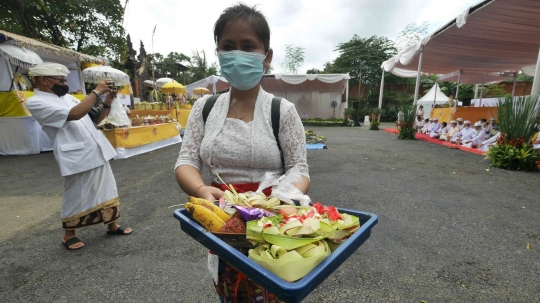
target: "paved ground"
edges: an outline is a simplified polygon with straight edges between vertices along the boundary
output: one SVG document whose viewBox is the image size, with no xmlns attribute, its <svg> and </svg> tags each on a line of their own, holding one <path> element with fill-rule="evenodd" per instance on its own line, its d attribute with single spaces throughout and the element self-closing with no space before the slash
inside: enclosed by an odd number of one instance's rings
<svg viewBox="0 0 540 303">
<path fill-rule="evenodd" d="M 304 302 L 502 302 L 540 302 L 540 173 L 511 172 L 490 168 L 481 156 L 420 141 L 399 141 L 394 135 L 381 131 L 369 131 L 366 127 L 349 128 L 307 127 L 327 137 L 328 150 L 308 151 L 312 184 L 310 194 L 313 200 L 348 208 L 376 213 L 380 219 L 368 241 L 308 297 Z M 58 168 L 51 153 L 20 157 L 0 157 L 0 302 L 218 302 L 206 270 L 206 249 L 181 231 L 170 206 L 185 202 L 187 197 L 175 183 L 172 171 L 179 145 L 129 159 L 111 162 L 118 184 L 123 214 L 121 221 L 134 229 L 133 235 L 126 237 L 107 236 L 103 226 L 82 230 L 79 235 L 86 244 L 84 249 L 74 252 L 66 251 L 60 243 L 61 231 L 58 218 L 62 189 Z"/>
</svg>

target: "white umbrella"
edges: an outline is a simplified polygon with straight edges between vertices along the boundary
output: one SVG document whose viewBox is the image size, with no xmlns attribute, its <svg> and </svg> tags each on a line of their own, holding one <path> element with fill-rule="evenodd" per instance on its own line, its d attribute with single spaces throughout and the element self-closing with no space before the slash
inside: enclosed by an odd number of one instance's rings
<svg viewBox="0 0 540 303">
<path fill-rule="evenodd" d="M 113 68 L 109 66 L 96 66 L 87 68 L 82 71 L 83 81 L 91 83 L 97 83 L 102 80 L 106 79 L 110 79 L 115 82 L 116 86 L 123 86 L 130 85 L 130 79 L 128 75 L 121 71 L 117 69 Z"/>
<path fill-rule="evenodd" d="M 26 69 L 28 69 L 38 64 L 43 63 L 43 60 L 34 52 L 25 48 L 10 44 L 0 44 L 0 56 L 6 59 L 16 66 L 20 66 Z"/>
<path fill-rule="evenodd" d="M 151 80 L 144 80 L 143 84 L 144 86 L 148 86 L 152 87 L 156 84 Z"/>
<path fill-rule="evenodd" d="M 171 78 L 160 78 L 156 80 L 156 85 L 159 89 L 160 88 L 166 83 L 173 82 L 177 82 L 173 79 Z"/>
</svg>

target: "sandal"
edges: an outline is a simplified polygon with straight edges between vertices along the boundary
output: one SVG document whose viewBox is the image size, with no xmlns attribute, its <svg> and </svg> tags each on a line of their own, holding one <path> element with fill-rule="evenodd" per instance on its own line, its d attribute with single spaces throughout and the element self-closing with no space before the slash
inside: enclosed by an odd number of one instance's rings
<svg viewBox="0 0 540 303">
<path fill-rule="evenodd" d="M 107 234 L 116 235 L 129 235 L 133 232 L 132 231 L 126 234 L 125 231 L 125 230 L 130 227 L 123 228 L 122 226 L 120 226 L 114 231 L 107 231 Z"/>
<path fill-rule="evenodd" d="M 70 246 L 71 246 L 78 243 L 83 243 L 80 239 L 75 236 L 71 238 L 70 238 L 64 242 L 61 243 L 69 250 L 77 250 L 82 248 L 85 246 L 83 246 L 76 248 L 70 248 Z"/>
</svg>

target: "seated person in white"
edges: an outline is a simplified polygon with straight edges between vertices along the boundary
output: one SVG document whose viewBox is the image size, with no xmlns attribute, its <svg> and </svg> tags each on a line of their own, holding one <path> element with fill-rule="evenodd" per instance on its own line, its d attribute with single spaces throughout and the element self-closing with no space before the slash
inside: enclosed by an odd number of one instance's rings
<svg viewBox="0 0 540 303">
<path fill-rule="evenodd" d="M 539 130 L 531 139 L 531 144 L 533 144 L 533 148 L 535 149 L 539 149 L 540 147 L 540 132 Z"/>
<path fill-rule="evenodd" d="M 441 124 L 441 127 L 439 131 L 438 130 L 438 135 L 434 138 L 439 138 L 441 134 L 446 133 L 450 130 L 450 126 L 447 123 L 443 121 Z"/>
<path fill-rule="evenodd" d="M 424 127 L 425 123 L 423 119 L 418 114 L 417 119 L 415 122 L 415 126 L 417 131 L 420 132 L 420 130 Z"/>
<path fill-rule="evenodd" d="M 495 145 L 497 140 L 500 136 L 500 132 L 499 132 L 490 138 L 482 142 L 482 144 L 477 148 L 483 151 L 488 151 L 490 147 L 490 146 Z"/>
<path fill-rule="evenodd" d="M 458 126 L 460 130 L 463 129 L 464 125 L 464 119 L 460 117 L 456 119 L 457 123 L 457 127 Z"/>
<path fill-rule="evenodd" d="M 462 139 L 462 144 L 466 147 L 472 148 L 476 148 L 481 145 L 484 140 L 485 142 L 485 136 L 486 134 L 481 122 L 476 122 L 474 125 L 475 131 L 472 138 L 470 140 L 468 139 Z"/>
<path fill-rule="evenodd" d="M 463 139 L 469 139 L 473 137 L 469 135 L 469 133 L 473 133 L 474 131 L 475 130 L 470 127 L 471 122 L 469 120 L 465 120 L 463 124 L 464 124 L 462 129 L 451 138 L 450 142 L 460 144 Z"/>
<path fill-rule="evenodd" d="M 489 122 L 486 123 L 484 127 L 485 129 L 486 135 L 486 139 L 487 139 L 491 136 L 491 132 L 492 132 L 495 121 L 495 119 L 494 118 L 490 118 Z"/>
<path fill-rule="evenodd" d="M 431 127 L 430 130 L 429 134 L 431 138 L 438 138 L 440 129 L 441 129 L 441 125 L 438 121 L 438 118 L 433 118 L 433 122 Z"/>
<path fill-rule="evenodd" d="M 460 129 L 457 125 L 457 121 L 455 120 L 451 120 L 449 125 L 446 127 L 446 131 L 443 132 L 442 130 L 440 133 L 439 140 L 443 140 L 450 141 L 451 137 L 460 131 Z"/>
<path fill-rule="evenodd" d="M 425 119 L 425 124 L 423 128 L 422 128 L 420 132 L 423 134 L 424 134 L 428 133 L 433 123 L 432 118 L 428 118 L 430 119 Z"/>
</svg>

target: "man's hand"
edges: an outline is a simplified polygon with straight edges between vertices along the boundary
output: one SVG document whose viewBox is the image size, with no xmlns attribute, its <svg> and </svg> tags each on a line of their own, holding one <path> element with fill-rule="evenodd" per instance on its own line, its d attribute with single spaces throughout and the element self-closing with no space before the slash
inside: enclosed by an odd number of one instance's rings
<svg viewBox="0 0 540 303">
<path fill-rule="evenodd" d="M 117 90 L 111 90 L 107 95 L 105 101 L 104 99 L 104 104 L 108 106 L 111 106 L 112 103 L 117 96 L 118 92 Z"/>
</svg>

